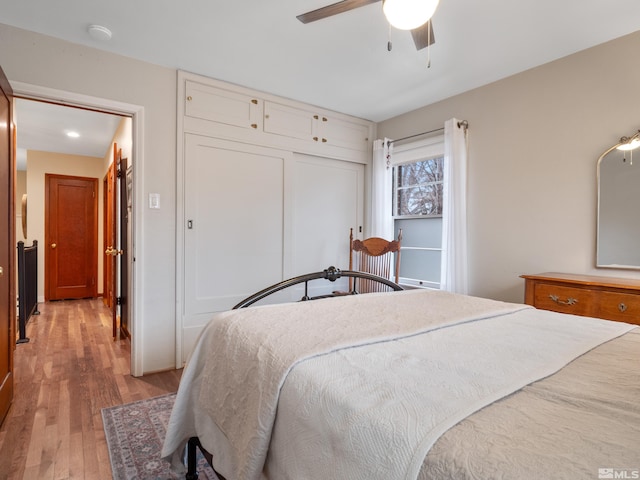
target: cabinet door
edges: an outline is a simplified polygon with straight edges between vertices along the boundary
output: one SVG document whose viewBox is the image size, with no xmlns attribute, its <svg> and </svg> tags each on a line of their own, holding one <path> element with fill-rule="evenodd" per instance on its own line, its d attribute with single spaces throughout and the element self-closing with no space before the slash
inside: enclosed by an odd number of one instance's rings
<svg viewBox="0 0 640 480">
<path fill-rule="evenodd" d="M 356 233 L 363 220 L 364 165 L 359 164 L 306 155 L 296 154 L 294 158 L 292 217 L 293 221 L 293 237 L 292 241 L 293 269 L 295 275 L 319 271 L 331 266 L 346 270 L 349 264 L 349 232 L 352 227 Z M 326 281 L 318 282 L 325 291 L 347 289 L 346 284 L 341 288 Z"/>
<path fill-rule="evenodd" d="M 186 98 L 185 107 L 185 113 L 186 117 L 192 117 L 232 126 L 255 130 L 260 127 L 261 116 L 259 100 L 249 95 L 188 81 L 185 87 Z"/>
<path fill-rule="evenodd" d="M 320 116 L 318 120 L 318 128 L 320 136 L 320 141 L 329 145 L 360 151 L 366 151 L 369 144 L 369 125 L 363 124 L 341 119 L 334 117 Z"/>
<path fill-rule="evenodd" d="M 284 174 L 287 153 L 278 150 L 186 134 L 185 139 L 185 223 L 182 227 L 184 234 L 184 277 L 185 327 L 203 325 L 211 312 L 229 309 L 245 297 L 283 279 L 283 251 L 285 247 L 283 228 Z"/>
<path fill-rule="evenodd" d="M 315 120 L 312 113 L 308 111 L 276 103 L 272 102 L 265 102 L 264 107 L 264 131 L 268 133 L 310 141 L 314 135 L 314 126 Z"/>
</svg>

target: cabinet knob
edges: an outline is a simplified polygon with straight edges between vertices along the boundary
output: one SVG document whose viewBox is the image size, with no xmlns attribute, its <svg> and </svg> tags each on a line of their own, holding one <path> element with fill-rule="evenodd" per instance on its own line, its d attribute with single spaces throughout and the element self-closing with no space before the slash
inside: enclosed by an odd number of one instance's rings
<svg viewBox="0 0 640 480">
<path fill-rule="evenodd" d="M 257 129 L 257 124 L 253 123 L 255 124 L 251 124 L 251 128 L 256 129 Z"/>
<path fill-rule="evenodd" d="M 319 119 L 319 116 L 318 115 L 314 115 L 313 118 L 317 120 Z"/>
<path fill-rule="evenodd" d="M 325 143 L 327 142 L 327 139 L 326 138 L 322 138 L 322 142 Z"/>
<path fill-rule="evenodd" d="M 318 141 L 318 137 L 316 136 L 317 137 L 313 137 L 314 142 L 315 141 Z"/>
<path fill-rule="evenodd" d="M 252 99 L 251 102 L 252 104 L 256 104 L 256 105 L 258 104 L 258 100 L 256 99 Z"/>
<path fill-rule="evenodd" d="M 187 96 L 187 101 L 192 101 L 192 96 Z"/>
<path fill-rule="evenodd" d="M 329 121 L 328 120 L 326 117 L 322 117 L 322 121 L 325 122 Z"/>
</svg>

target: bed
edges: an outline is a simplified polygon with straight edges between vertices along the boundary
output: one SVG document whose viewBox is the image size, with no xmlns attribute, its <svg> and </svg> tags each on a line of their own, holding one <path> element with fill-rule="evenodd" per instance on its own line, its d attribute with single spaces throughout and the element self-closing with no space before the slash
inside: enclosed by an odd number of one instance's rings
<svg viewBox="0 0 640 480">
<path fill-rule="evenodd" d="M 640 473 L 640 330 L 634 325 L 544 311 L 527 306 L 437 291 L 409 290 L 357 295 L 341 295 L 317 301 L 256 306 L 217 313 L 204 330 L 184 370 L 161 456 L 183 471 L 184 452 L 189 439 L 197 439 L 216 470 L 227 479 L 409 479 L 568 478 L 637 478 Z"/>
</svg>

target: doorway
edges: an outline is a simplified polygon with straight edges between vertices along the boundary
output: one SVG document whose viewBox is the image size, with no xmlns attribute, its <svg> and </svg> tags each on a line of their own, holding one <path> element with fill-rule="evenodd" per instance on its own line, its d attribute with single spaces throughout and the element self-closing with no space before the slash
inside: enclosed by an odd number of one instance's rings
<svg viewBox="0 0 640 480">
<path fill-rule="evenodd" d="M 135 172 L 142 166 L 142 146 L 140 140 L 143 136 L 143 107 L 62 91 L 53 91 L 32 85 L 17 83 L 13 88 L 21 100 L 38 100 L 57 103 L 67 108 L 77 108 L 97 111 L 105 115 L 115 115 L 129 120 L 129 134 L 131 139 L 128 156 L 131 165 L 127 170 L 128 176 L 131 180 L 132 201 L 130 201 L 131 219 L 129 223 L 134 225 L 129 231 L 128 245 L 131 249 L 131 263 L 128 267 L 128 289 L 127 293 L 130 316 L 128 332 L 131 336 L 131 375 L 136 376 L 142 375 L 141 342 L 135 335 L 136 327 L 136 315 L 138 306 L 135 301 L 135 282 L 137 271 L 142 268 L 141 262 L 134 263 L 135 259 L 133 253 L 133 237 L 140 233 L 136 231 L 135 224 L 136 217 L 135 202 L 135 191 L 137 183 Z M 102 253 L 107 245 L 102 245 L 102 236 L 99 231 L 98 238 L 98 253 L 99 263 L 101 269 L 103 260 Z M 101 217 L 99 221 L 100 231 L 102 228 Z M 98 281 L 98 287 L 102 287 L 102 282 Z M 103 211 L 99 208 L 99 218 Z M 40 266 L 44 269 L 44 260 Z M 30 209 L 30 219 L 33 213 Z"/>
</svg>

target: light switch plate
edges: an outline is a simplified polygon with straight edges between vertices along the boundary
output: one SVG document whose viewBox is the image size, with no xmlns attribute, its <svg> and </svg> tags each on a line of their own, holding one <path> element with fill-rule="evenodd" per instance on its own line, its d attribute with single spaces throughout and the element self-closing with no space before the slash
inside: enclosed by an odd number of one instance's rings
<svg viewBox="0 0 640 480">
<path fill-rule="evenodd" d="M 160 209 L 160 194 L 158 193 L 150 193 L 149 196 L 149 208 L 152 209 Z"/>
</svg>

